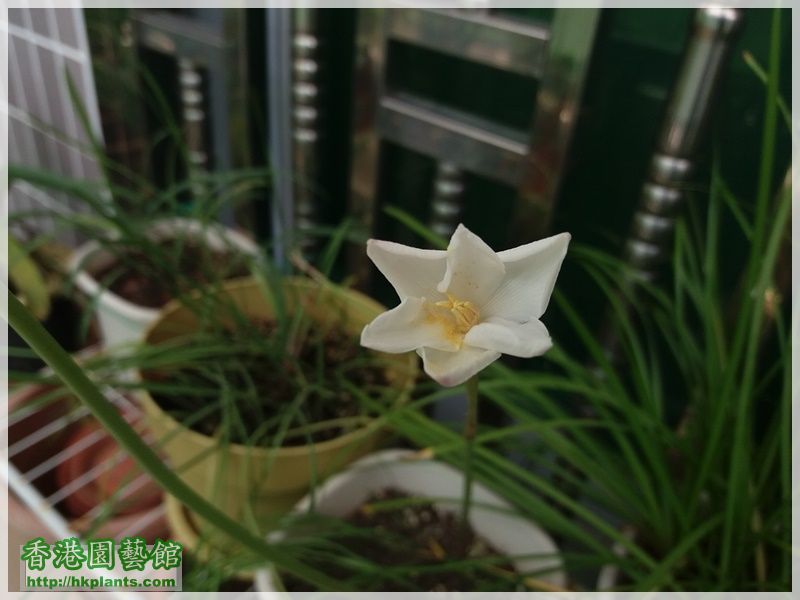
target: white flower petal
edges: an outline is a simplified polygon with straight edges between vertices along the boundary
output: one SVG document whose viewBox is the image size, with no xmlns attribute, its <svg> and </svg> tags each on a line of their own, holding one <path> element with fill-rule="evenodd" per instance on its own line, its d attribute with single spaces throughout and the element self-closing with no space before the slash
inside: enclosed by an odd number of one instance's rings
<svg viewBox="0 0 800 600">
<path fill-rule="evenodd" d="M 425 250 L 386 241 L 370 239 L 367 243 L 367 254 L 381 272 L 393 286 L 401 300 L 411 297 L 427 297 L 433 300 L 441 299 L 436 292 L 437 284 L 443 279 L 447 266 L 447 252 L 439 250 Z"/>
<path fill-rule="evenodd" d="M 571 238 L 570 233 L 562 233 L 531 243 L 498 253 L 505 267 L 506 276 L 489 301 L 482 306 L 481 314 L 483 318 L 496 316 L 513 321 L 522 322 L 540 318 L 546 309 Z"/>
<path fill-rule="evenodd" d="M 426 300 L 418 298 L 407 298 L 392 310 L 382 313 L 364 328 L 361 335 L 361 345 L 375 350 L 392 353 L 398 353 L 410 351 L 425 346 L 451 352 L 457 350 L 457 345 L 445 337 L 441 324 L 429 319 L 429 315 L 424 306 Z"/>
<path fill-rule="evenodd" d="M 467 333 L 464 339 L 464 343 L 472 346 L 523 358 L 529 358 L 542 355 L 553 345 L 550 336 L 542 321 L 532 320 L 524 324 L 495 317 L 486 320 L 471 328 Z"/>
<path fill-rule="evenodd" d="M 461 224 L 459 224 L 450 241 L 447 252 L 447 270 L 437 289 L 441 292 L 450 294 L 459 300 L 471 302 L 480 307 L 488 300 L 499 286 L 505 275 L 505 268 L 500 258 L 484 241 Z"/>
<path fill-rule="evenodd" d="M 502 355 L 498 352 L 463 345 L 457 352 L 445 352 L 427 347 L 418 352 L 423 359 L 424 370 L 429 376 L 441 385 L 448 387 L 458 386 L 493 362 Z"/>
</svg>

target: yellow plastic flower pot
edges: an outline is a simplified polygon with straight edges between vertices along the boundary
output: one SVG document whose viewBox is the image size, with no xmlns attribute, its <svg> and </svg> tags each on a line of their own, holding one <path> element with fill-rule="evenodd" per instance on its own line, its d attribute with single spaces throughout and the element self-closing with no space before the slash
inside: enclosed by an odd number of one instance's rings
<svg viewBox="0 0 800 600">
<path fill-rule="evenodd" d="M 159 447 L 186 483 L 233 518 L 267 527 L 274 518 L 288 511 L 295 502 L 306 493 L 313 482 L 323 479 L 373 450 L 381 440 L 383 422 L 365 417 L 364 422 L 338 437 L 315 444 L 271 448 L 220 442 L 220 437 L 212 437 L 187 428 L 164 411 L 146 391 L 141 391 L 141 404 Z M 336 323 L 353 336 L 353 343 L 358 343 L 358 336 L 364 325 L 386 309 L 360 292 L 328 286 L 323 287 L 307 279 L 286 279 L 283 287 L 288 312 L 301 307 L 315 325 L 324 326 Z M 250 277 L 226 282 L 220 292 L 251 320 L 268 320 L 273 317 L 273 310 L 258 283 Z M 173 301 L 165 307 L 145 335 L 146 343 L 155 345 L 196 330 L 198 326 L 197 314 L 185 306 Z M 417 374 L 417 357 L 412 353 L 402 355 L 380 355 L 387 365 L 387 378 L 397 390 L 396 403 L 402 403 L 407 399 Z M 146 379 L 146 374 L 139 372 L 138 377 Z"/>
</svg>

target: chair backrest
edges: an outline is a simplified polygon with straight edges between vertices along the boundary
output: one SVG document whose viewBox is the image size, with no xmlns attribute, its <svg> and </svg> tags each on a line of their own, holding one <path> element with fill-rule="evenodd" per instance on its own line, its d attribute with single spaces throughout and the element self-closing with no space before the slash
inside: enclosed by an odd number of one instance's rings
<svg viewBox="0 0 800 600">
<path fill-rule="evenodd" d="M 647 178 L 643 185 L 640 202 L 632 221 L 632 226 L 625 247 L 625 260 L 635 271 L 638 277 L 654 279 L 672 254 L 672 235 L 686 193 L 685 189 L 693 174 L 698 147 L 706 132 L 706 125 L 715 106 L 718 86 L 728 64 L 734 35 L 740 27 L 743 16 L 741 9 L 718 6 L 698 8 L 694 16 L 694 24 L 679 71 L 672 89 Z"/>
<path fill-rule="evenodd" d="M 430 195 L 430 228 L 447 238 L 461 219 L 465 176 L 468 172 L 515 189 L 517 200 L 509 240 L 532 239 L 546 233 L 564 169 L 600 15 L 599 9 L 557 9 L 549 23 L 516 20 L 487 9 L 360 9 L 356 37 L 356 68 L 354 79 L 353 153 L 350 186 L 350 212 L 371 232 L 380 203 L 380 179 L 390 165 L 385 164 L 382 150 L 385 141 L 427 156 L 436 162 L 436 173 Z M 537 81 L 536 97 L 530 99 L 530 119 L 527 129 L 514 128 L 419 95 L 394 90 L 387 76 L 387 64 L 391 58 L 392 43 L 397 41 Z M 365 280 L 367 264 L 350 264 L 353 271 Z"/>
</svg>

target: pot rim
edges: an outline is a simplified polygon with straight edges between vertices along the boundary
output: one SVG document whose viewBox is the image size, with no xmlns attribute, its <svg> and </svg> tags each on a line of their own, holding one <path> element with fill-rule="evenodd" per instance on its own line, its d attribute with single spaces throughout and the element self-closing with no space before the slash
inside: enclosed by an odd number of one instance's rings
<svg viewBox="0 0 800 600">
<path fill-rule="evenodd" d="M 129 301 L 101 285 L 91 273 L 92 269 L 86 262 L 92 254 L 96 254 L 95 260 L 102 261 L 110 256 L 102 247 L 97 240 L 90 240 L 82 245 L 71 254 L 66 270 L 74 274 L 74 282 L 82 292 L 91 298 L 96 298 L 98 303 L 133 320 L 141 322 L 150 322 L 158 317 L 160 309 L 141 306 Z M 181 217 L 174 217 L 156 221 L 153 228 L 153 238 L 158 239 L 169 239 L 172 233 L 185 226 L 185 231 L 192 235 L 204 236 L 207 242 L 216 235 L 229 241 L 245 253 L 256 256 L 260 250 L 256 244 L 238 231 L 220 224 L 203 224 L 197 220 Z"/>
<path fill-rule="evenodd" d="M 269 447 L 230 443 L 225 446 L 226 451 L 238 456 L 288 458 L 305 456 L 311 453 L 325 453 L 344 448 L 382 428 L 385 418 L 368 418 L 365 424 L 343 435 L 318 443 L 293 446 Z M 158 405 L 147 389 L 139 389 L 137 394 L 138 400 L 144 411 L 150 418 L 166 420 L 172 429 L 180 429 L 182 434 L 188 436 L 197 445 L 209 448 L 218 446 L 218 437 L 205 435 L 187 427 L 175 419 Z M 386 309 L 378 302 L 356 290 L 336 286 L 331 290 L 341 295 L 348 302 L 357 302 L 381 312 Z M 176 312 L 185 307 L 178 300 L 174 299 L 163 307 L 156 320 L 149 324 L 142 338 L 146 343 L 156 328 Z M 418 369 L 416 353 L 408 352 L 408 375 L 402 387 L 398 391 L 402 402 L 402 395 L 408 393 L 413 389 Z M 225 281 L 221 289 L 226 292 L 258 285 L 252 275 Z M 305 277 L 286 277 L 283 283 L 289 286 L 310 289 L 318 284 Z M 144 378 L 140 369 L 136 368 L 134 372 L 137 382 Z"/>
<path fill-rule="evenodd" d="M 354 462 L 345 469 L 329 477 L 311 493 L 307 494 L 297 502 L 291 512 L 301 513 L 310 509 L 313 497 L 314 505 L 318 507 L 324 502 L 326 494 L 346 486 L 350 483 L 349 477 L 354 471 L 376 469 L 384 465 L 388 467 L 394 464 L 404 463 L 423 465 L 427 463 L 435 463 L 444 468 L 461 475 L 462 471 L 443 461 L 432 458 L 415 458 L 417 451 L 401 448 L 389 448 L 371 453 Z M 256 590 L 260 592 L 285 591 L 283 584 L 274 567 L 270 564 L 257 570 L 255 574 Z M 559 555 L 557 559 L 562 572 L 563 579 L 566 580 L 566 575 L 563 571 L 563 561 L 560 557 L 560 548 L 552 539 L 536 522 L 518 514 L 510 514 L 507 516 L 539 531 L 553 550 L 555 555 Z M 510 510 L 512 506 L 509 502 L 476 480 L 472 485 L 481 489 L 488 500 L 480 504 L 484 506 L 491 506 L 498 509 Z M 266 535 L 268 541 L 280 541 L 283 537 L 283 532 L 277 531 Z M 397 486 L 402 490 L 402 485 Z"/>
</svg>

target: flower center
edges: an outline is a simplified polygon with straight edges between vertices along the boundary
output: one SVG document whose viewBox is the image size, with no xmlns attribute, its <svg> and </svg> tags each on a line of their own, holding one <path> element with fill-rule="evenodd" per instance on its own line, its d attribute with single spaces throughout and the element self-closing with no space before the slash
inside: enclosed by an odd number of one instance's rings
<svg viewBox="0 0 800 600">
<path fill-rule="evenodd" d="M 447 338 L 451 340 L 457 347 L 461 346 L 465 334 L 475 325 L 479 322 L 480 316 L 479 310 L 472 302 L 459 300 L 448 293 L 448 299 L 437 302 L 431 307 L 430 317 L 441 325 Z"/>
<path fill-rule="evenodd" d="M 467 331 L 479 321 L 480 315 L 479 311 L 475 305 L 471 302 L 458 300 L 448 293 L 448 300 L 436 302 L 436 306 L 447 309 L 450 313 L 454 320 L 456 329 L 462 334 L 466 334 Z"/>
</svg>

